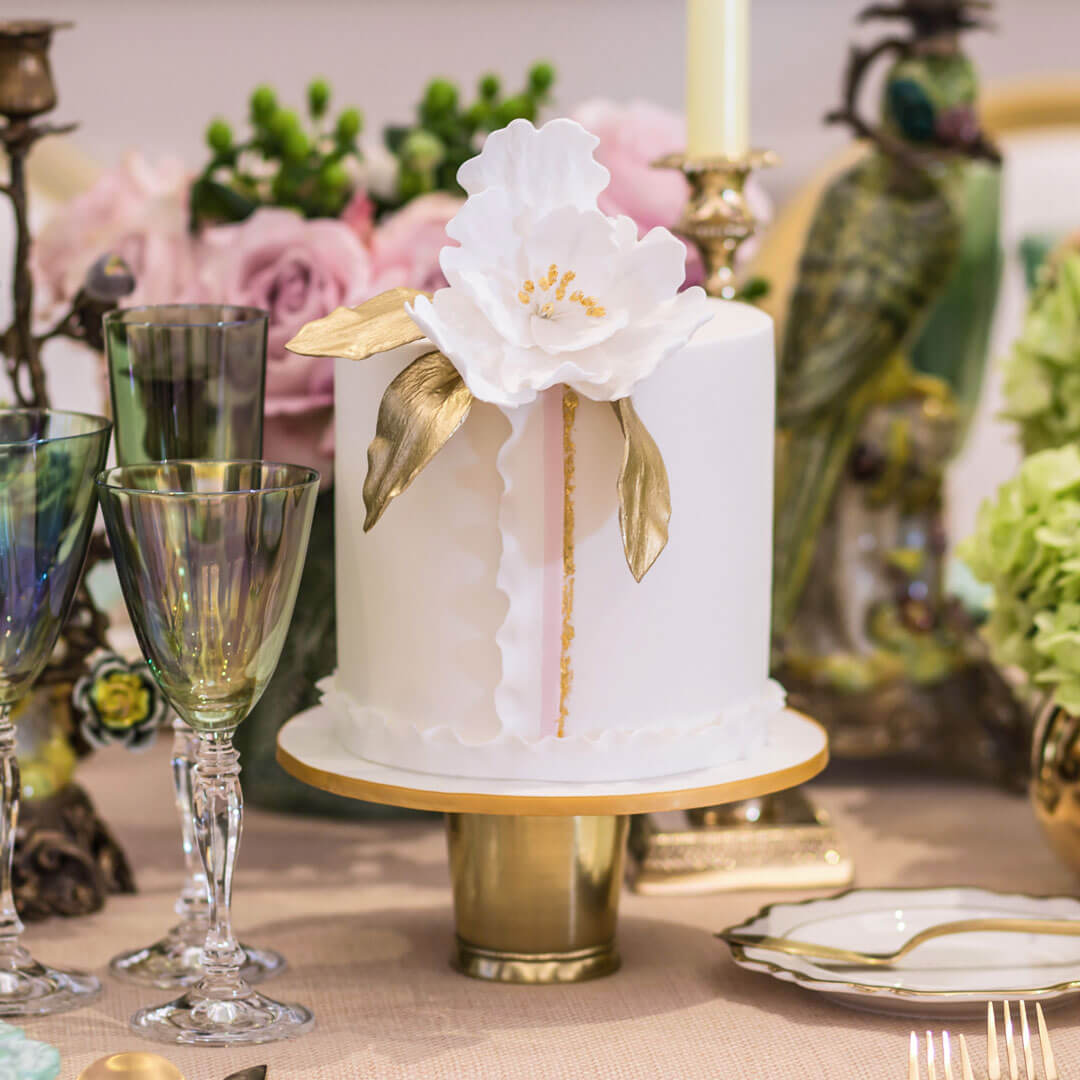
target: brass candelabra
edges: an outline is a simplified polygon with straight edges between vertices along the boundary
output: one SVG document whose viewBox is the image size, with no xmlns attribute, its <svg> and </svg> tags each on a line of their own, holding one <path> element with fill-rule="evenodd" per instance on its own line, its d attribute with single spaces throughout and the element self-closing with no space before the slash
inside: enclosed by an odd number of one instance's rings
<svg viewBox="0 0 1080 1080">
<path fill-rule="evenodd" d="M 706 156 L 678 153 L 667 155 L 654 162 L 654 167 L 678 169 L 686 176 L 691 188 L 690 196 L 674 231 L 695 246 L 700 253 L 706 270 L 705 290 L 711 296 L 729 300 L 737 297 L 735 262 L 739 247 L 754 235 L 758 222 L 747 200 L 745 186 L 753 170 L 778 165 L 779 157 L 771 150 L 752 150 L 743 154 Z"/>
</svg>

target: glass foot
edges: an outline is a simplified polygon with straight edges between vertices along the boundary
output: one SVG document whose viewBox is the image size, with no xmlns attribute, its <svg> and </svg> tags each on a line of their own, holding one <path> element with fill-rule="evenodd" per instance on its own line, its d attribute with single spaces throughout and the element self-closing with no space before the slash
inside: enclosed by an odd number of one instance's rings
<svg viewBox="0 0 1080 1080">
<path fill-rule="evenodd" d="M 27 957 L 16 967 L 0 970 L 0 1018 L 41 1016 L 73 1010 L 90 1003 L 101 993 L 101 983 L 96 977 L 79 972 L 62 971 L 47 967 Z"/>
<path fill-rule="evenodd" d="M 241 984 L 232 995 L 210 996 L 195 988 L 171 1003 L 138 1011 L 131 1020 L 132 1030 L 141 1036 L 163 1043 L 211 1046 L 227 1046 L 263 1043 L 293 1038 L 311 1029 L 314 1023 L 313 1013 L 301 1005 L 277 1002 Z"/>
<path fill-rule="evenodd" d="M 128 982 L 170 990 L 177 990 L 197 984 L 206 975 L 202 965 L 202 949 L 206 934 L 206 925 L 195 927 L 193 933 L 185 934 L 177 927 L 165 937 L 150 945 L 115 957 L 110 963 L 110 972 L 117 978 Z M 257 949 L 240 944 L 246 958 L 239 973 L 247 983 L 255 983 L 284 971 L 287 965 L 284 956 L 272 950 Z"/>
</svg>

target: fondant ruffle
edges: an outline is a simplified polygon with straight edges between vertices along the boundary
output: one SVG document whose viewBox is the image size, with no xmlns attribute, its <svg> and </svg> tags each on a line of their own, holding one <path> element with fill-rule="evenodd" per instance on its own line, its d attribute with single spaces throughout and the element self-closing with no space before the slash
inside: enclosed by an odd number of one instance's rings
<svg viewBox="0 0 1080 1080">
<path fill-rule="evenodd" d="M 521 779 L 560 782 L 621 781 L 671 775 L 740 760 L 762 749 L 768 742 L 771 720 L 785 708 L 785 693 L 778 683 L 768 681 L 757 698 L 726 709 L 714 720 L 697 727 L 656 726 L 632 730 L 610 729 L 593 733 L 532 739 L 505 732 L 484 742 L 467 742 L 449 726 L 422 729 L 411 723 L 396 721 L 375 709 L 359 704 L 351 695 L 338 689 L 333 675 L 319 683 L 324 705 L 334 713 L 337 737 L 346 750 L 369 761 L 429 774 L 490 779 Z"/>
</svg>

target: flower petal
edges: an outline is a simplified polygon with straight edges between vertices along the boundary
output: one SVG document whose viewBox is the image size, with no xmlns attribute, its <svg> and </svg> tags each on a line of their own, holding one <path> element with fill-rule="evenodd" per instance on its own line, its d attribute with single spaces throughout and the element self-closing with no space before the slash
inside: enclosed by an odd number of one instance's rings
<svg viewBox="0 0 1080 1080">
<path fill-rule="evenodd" d="M 588 317 L 583 309 L 578 307 L 547 319 L 534 314 L 529 320 L 532 343 L 548 355 L 577 352 L 595 347 L 626 327 L 631 315 L 624 309 L 611 312 L 600 318 Z"/>
<path fill-rule="evenodd" d="M 538 130 L 526 120 L 520 119 L 489 135 L 480 154 L 461 166 L 457 179 L 469 197 L 491 188 L 501 188 L 507 191 L 517 207 L 542 215 L 558 207 L 569 205 L 582 209 L 595 208 L 599 194 L 609 183 L 610 173 L 592 157 L 600 141 L 575 121 L 563 118 L 550 121 Z"/>
<path fill-rule="evenodd" d="M 698 329 L 714 316 L 704 290 L 694 286 L 654 309 L 648 320 L 636 322 L 586 353 L 579 354 L 579 361 L 584 367 L 579 377 L 565 381 L 585 396 L 595 400 L 613 400 L 628 396 L 635 384 L 652 374 L 663 361 L 683 347 Z"/>
<path fill-rule="evenodd" d="M 589 294 L 600 294 L 621 270 L 618 260 L 619 250 L 616 240 L 616 222 L 596 210 L 582 210 L 571 207 L 562 207 L 537 220 L 523 240 L 522 250 L 531 273 L 542 275 L 554 264 L 561 273 L 571 270 L 577 275 L 571 285 L 574 290 L 580 289 Z M 598 296 L 602 303 L 607 303 L 607 296 Z"/>
<path fill-rule="evenodd" d="M 536 392 L 521 379 L 520 373 L 527 373 L 530 367 L 529 351 L 512 346 L 496 333 L 490 323 L 466 295 L 451 288 L 437 291 L 431 301 L 420 295 L 409 310 L 415 322 L 454 364 L 473 396 L 480 400 L 508 406 L 524 404 L 534 399 Z"/>
<path fill-rule="evenodd" d="M 446 225 L 446 235 L 460 244 L 460 248 L 446 247 L 441 251 L 440 262 L 445 274 L 447 270 L 447 259 L 454 268 L 464 251 L 472 259 L 494 265 L 505 262 L 507 255 L 520 244 L 520 238 L 516 230 L 514 205 L 508 193 L 500 189 L 490 189 L 471 197 Z"/>
<path fill-rule="evenodd" d="M 442 270 L 450 286 L 466 293 L 502 336 L 515 345 L 525 348 L 532 343 L 528 325 L 528 311 L 520 304 L 517 295 L 529 270 L 520 268 L 518 254 L 521 244 L 509 198 L 501 189 L 490 189 L 470 198 L 447 227 L 448 236 L 460 242 L 460 246 L 444 248 L 439 259 Z"/>
<path fill-rule="evenodd" d="M 685 277 L 685 247 L 681 241 L 664 228 L 654 228 L 639 241 L 635 234 L 631 235 L 627 231 L 634 228 L 629 218 L 619 218 L 620 228 L 618 235 L 621 245 L 618 273 L 619 302 L 636 312 L 644 312 L 669 299 L 683 284 Z"/>
</svg>

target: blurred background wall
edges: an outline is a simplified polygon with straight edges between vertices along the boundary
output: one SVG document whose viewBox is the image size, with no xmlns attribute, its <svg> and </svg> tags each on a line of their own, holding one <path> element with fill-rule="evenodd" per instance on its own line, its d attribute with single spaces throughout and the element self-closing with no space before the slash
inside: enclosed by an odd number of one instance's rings
<svg viewBox="0 0 1080 1080">
<path fill-rule="evenodd" d="M 685 4 L 680 0 L 145 0 L 2 0 L 0 8 L 6 15 L 35 14 L 77 20 L 78 29 L 57 35 L 54 52 L 62 97 L 57 119 L 78 118 L 83 126 L 76 139 L 94 158 L 107 163 L 132 144 L 149 151 L 179 152 L 194 165 L 202 159 L 201 135 L 210 116 L 219 112 L 240 121 L 249 91 L 256 82 L 269 81 L 300 103 L 303 84 L 316 73 L 330 78 L 342 102 L 348 99 L 367 111 L 370 131 L 407 115 L 425 80 L 437 73 L 469 81 L 492 69 L 515 81 L 534 58 L 551 58 L 559 67 L 558 104 L 566 109 L 595 94 L 625 100 L 641 96 L 672 107 L 682 107 Z M 853 21 L 864 0 L 753 0 L 752 131 L 755 143 L 780 150 L 785 164 L 765 181 L 779 197 L 795 188 L 847 136 L 821 127 L 821 115 L 835 102 Z M 970 47 L 988 83 L 1080 71 L 1080 2 L 1076 0 L 997 0 L 998 34 L 974 34 Z"/>
</svg>

